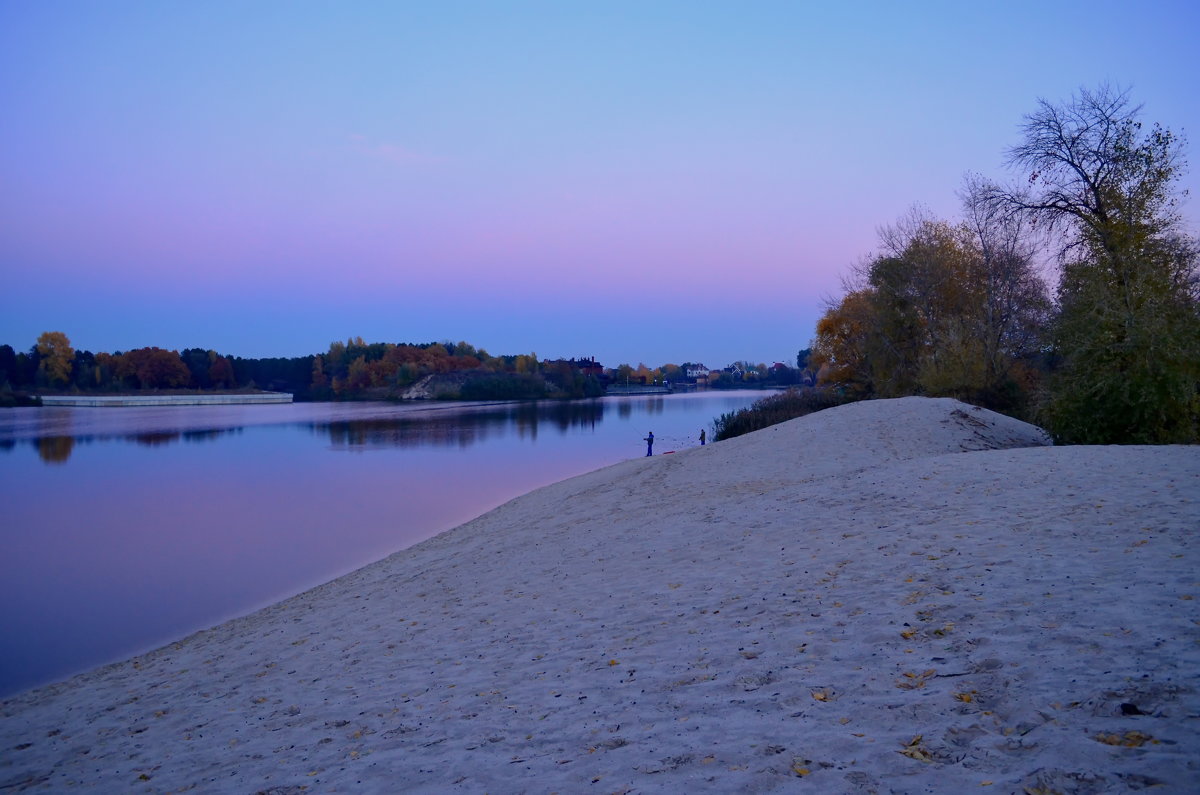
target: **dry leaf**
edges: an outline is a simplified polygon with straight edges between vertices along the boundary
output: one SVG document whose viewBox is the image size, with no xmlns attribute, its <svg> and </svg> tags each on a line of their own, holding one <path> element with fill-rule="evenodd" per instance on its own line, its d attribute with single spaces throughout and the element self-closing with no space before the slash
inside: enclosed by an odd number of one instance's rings
<svg viewBox="0 0 1200 795">
<path fill-rule="evenodd" d="M 905 747 L 897 752 L 901 754 L 918 761 L 927 762 L 932 762 L 932 756 L 928 750 L 920 744 L 923 739 L 923 735 L 918 735 L 911 740 Z"/>
<path fill-rule="evenodd" d="M 1132 730 L 1124 735 L 1099 733 L 1094 739 L 1108 745 L 1124 747 L 1139 747 L 1148 742 L 1155 744 L 1159 743 L 1153 737 L 1136 730 Z"/>
</svg>

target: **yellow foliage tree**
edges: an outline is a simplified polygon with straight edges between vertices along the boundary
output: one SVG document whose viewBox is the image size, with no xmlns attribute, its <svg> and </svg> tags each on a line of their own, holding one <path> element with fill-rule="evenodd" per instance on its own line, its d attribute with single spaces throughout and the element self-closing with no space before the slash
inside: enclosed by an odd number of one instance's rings
<svg viewBox="0 0 1200 795">
<path fill-rule="evenodd" d="M 42 361 L 38 367 L 43 370 L 48 382 L 52 385 L 56 383 L 66 384 L 70 382 L 75 352 L 71 346 L 68 338 L 64 333 L 57 331 L 46 331 L 39 336 L 37 342 L 37 349 Z"/>
</svg>

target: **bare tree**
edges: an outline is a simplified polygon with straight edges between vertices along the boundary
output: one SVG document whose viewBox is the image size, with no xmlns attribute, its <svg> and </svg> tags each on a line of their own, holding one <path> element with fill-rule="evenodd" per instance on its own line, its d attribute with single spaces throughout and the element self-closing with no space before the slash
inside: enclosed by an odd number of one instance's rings
<svg viewBox="0 0 1200 795">
<path fill-rule="evenodd" d="M 1142 132 L 1141 106 L 1130 103 L 1129 92 L 1104 84 L 1094 92 L 1083 88 L 1066 103 L 1056 104 L 1040 98 L 1037 110 L 1026 116 L 1021 128 L 1025 140 L 1008 150 L 1008 164 L 1026 176 L 1026 187 L 1006 190 L 991 185 L 985 196 L 1005 209 L 1018 211 L 1032 222 L 1066 234 L 1067 250 L 1082 244 L 1096 246 L 1111 256 L 1120 256 L 1128 243 L 1131 228 L 1143 234 L 1162 234 L 1177 223 L 1176 196 L 1170 188 L 1186 166 L 1182 139 L 1155 123 L 1148 133 Z"/>
<path fill-rule="evenodd" d="M 1051 307 L 1048 288 L 1036 267 L 1039 244 L 1025 215 L 1006 211 L 1002 205 L 992 200 L 998 188 L 978 175 L 968 174 L 959 193 L 964 215 L 964 229 L 979 257 L 984 300 L 981 328 L 990 385 L 995 386 L 1006 377 L 1011 361 L 1029 356 L 1040 347 L 1048 327 Z"/>
<path fill-rule="evenodd" d="M 1055 320 L 1055 346 L 1062 363 L 1052 380 L 1043 420 L 1061 440 L 1093 443 L 1194 441 L 1199 437 L 1197 386 L 1200 381 L 1200 318 L 1193 289 L 1197 246 L 1180 229 L 1174 185 L 1185 167 L 1182 140 L 1157 124 L 1145 131 L 1139 118 L 1141 107 L 1132 104 L 1127 91 L 1104 85 L 1095 91 L 1081 90 L 1065 104 L 1041 100 L 1022 125 L 1023 141 L 1008 151 L 1009 164 L 1026 174 L 1026 185 L 1018 189 L 985 188 L 980 202 L 1016 215 L 1060 235 L 1059 312 Z"/>
</svg>

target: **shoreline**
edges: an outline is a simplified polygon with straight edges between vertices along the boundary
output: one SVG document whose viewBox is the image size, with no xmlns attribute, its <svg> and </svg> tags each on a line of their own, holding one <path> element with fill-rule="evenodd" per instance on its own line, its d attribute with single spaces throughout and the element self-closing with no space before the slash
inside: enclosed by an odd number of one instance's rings
<svg viewBox="0 0 1200 795">
<path fill-rule="evenodd" d="M 1200 448 L 1042 448 L 1037 428 L 951 401 L 910 398 L 845 405 L 704 448 L 624 462 L 538 489 L 454 529 L 297 596 L 149 653 L 0 701 L 0 783 L 18 790 L 79 784 L 113 790 L 314 788 L 428 791 L 554 789 L 783 790 L 802 782 L 821 791 L 922 790 L 1133 789 L 1156 782 L 1183 790 L 1200 774 L 1197 623 L 1194 525 L 1200 482 Z"/>
</svg>

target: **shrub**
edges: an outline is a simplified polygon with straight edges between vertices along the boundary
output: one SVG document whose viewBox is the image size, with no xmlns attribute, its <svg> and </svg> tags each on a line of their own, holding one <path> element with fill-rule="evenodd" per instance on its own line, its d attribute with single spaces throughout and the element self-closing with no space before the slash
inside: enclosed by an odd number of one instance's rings
<svg viewBox="0 0 1200 795">
<path fill-rule="evenodd" d="M 734 412 L 723 414 L 714 421 L 714 440 L 718 441 L 731 438 L 821 410 L 853 401 L 838 390 L 823 388 L 805 388 L 791 389 L 760 399 L 747 408 Z"/>
<path fill-rule="evenodd" d="M 463 384 L 458 396 L 464 400 L 515 400 L 544 398 L 547 393 L 546 383 L 540 375 L 515 373 L 496 373 L 471 378 Z"/>
</svg>

